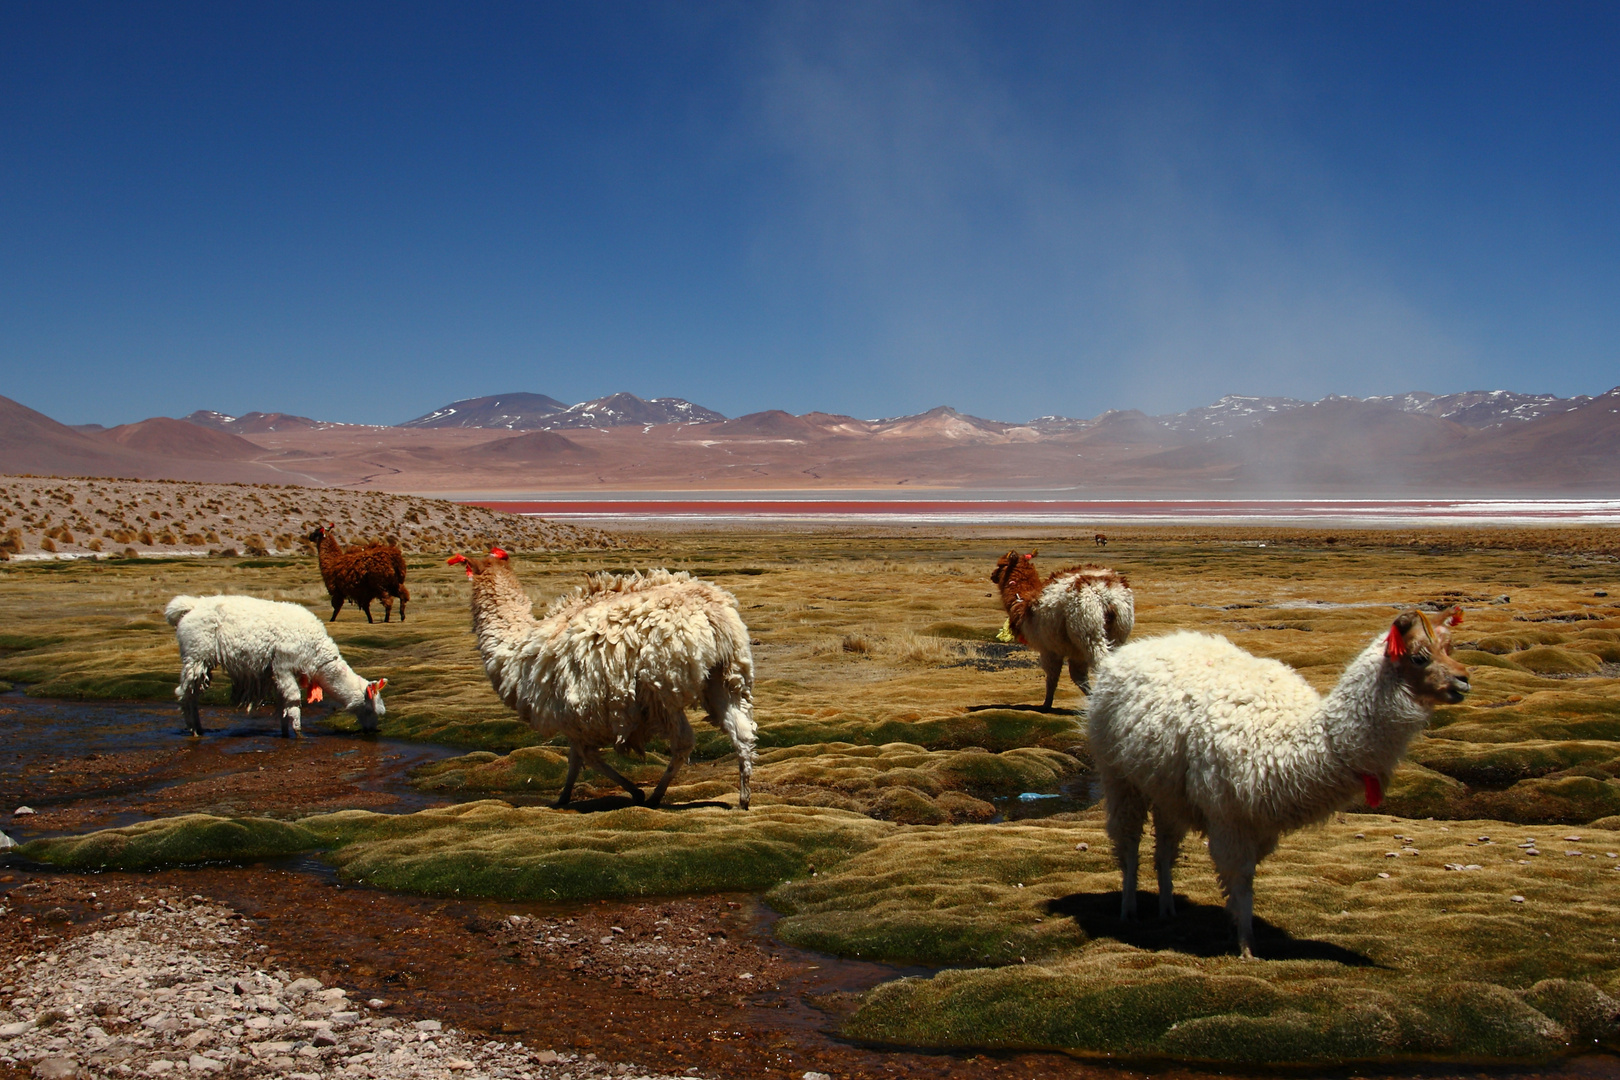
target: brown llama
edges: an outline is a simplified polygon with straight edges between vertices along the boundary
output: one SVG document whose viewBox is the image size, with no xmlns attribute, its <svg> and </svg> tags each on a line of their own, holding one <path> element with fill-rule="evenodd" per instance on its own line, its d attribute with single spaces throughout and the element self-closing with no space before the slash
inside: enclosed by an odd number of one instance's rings
<svg viewBox="0 0 1620 1080">
<path fill-rule="evenodd" d="M 1043 581 L 1033 566 L 1034 551 L 1027 556 L 1010 550 L 998 563 L 990 578 L 998 586 L 1010 629 L 1018 641 L 1036 650 L 1046 679 L 1043 708 L 1051 708 L 1062 667 L 1067 660 L 1071 677 L 1080 690 L 1089 693 L 1089 673 L 1111 650 L 1127 641 L 1134 624 L 1134 598 L 1127 579 L 1111 570 L 1090 563 L 1058 571 Z"/>
</svg>

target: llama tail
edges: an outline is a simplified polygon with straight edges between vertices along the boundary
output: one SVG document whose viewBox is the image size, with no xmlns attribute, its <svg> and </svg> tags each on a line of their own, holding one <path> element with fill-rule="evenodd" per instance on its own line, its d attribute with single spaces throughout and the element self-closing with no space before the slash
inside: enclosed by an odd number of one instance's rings
<svg viewBox="0 0 1620 1080">
<path fill-rule="evenodd" d="M 180 595 L 173 598 L 166 607 L 164 612 L 167 622 L 172 626 L 176 626 L 200 601 L 198 597 L 187 595 Z"/>
</svg>

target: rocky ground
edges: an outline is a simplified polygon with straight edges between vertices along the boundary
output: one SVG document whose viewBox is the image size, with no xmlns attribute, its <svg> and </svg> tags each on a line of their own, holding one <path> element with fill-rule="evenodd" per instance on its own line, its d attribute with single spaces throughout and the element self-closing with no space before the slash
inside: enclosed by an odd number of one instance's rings
<svg viewBox="0 0 1620 1080">
<path fill-rule="evenodd" d="M 432 553 L 500 544 L 514 551 L 566 551 L 620 548 L 626 541 L 601 530 L 500 513 L 439 499 L 339 489 L 183 482 L 0 476 L 0 559 L 199 554 L 256 556 L 313 553 L 303 540 L 318 523 L 336 523 L 336 536 L 346 544 L 372 539 L 392 539 L 410 553 Z"/>
<path fill-rule="evenodd" d="M 247 919 L 231 908 L 196 895 L 115 896 L 131 887 L 115 885 L 105 897 L 89 891 L 93 909 L 131 904 L 76 928 L 66 907 L 48 908 L 41 918 L 0 910 L 25 933 L 41 920 L 49 928 L 35 939 L 42 951 L 10 957 L 0 980 L 0 1066 L 27 1067 L 38 1079 L 226 1074 L 237 1077 L 443 1078 L 457 1076 L 552 1080 L 659 1075 L 626 1063 L 609 1064 L 595 1055 L 494 1040 L 456 1029 L 437 1018 L 400 1014 L 386 998 L 368 998 L 255 962 L 256 945 Z M 50 890 L 49 883 L 32 883 L 21 888 Z"/>
</svg>

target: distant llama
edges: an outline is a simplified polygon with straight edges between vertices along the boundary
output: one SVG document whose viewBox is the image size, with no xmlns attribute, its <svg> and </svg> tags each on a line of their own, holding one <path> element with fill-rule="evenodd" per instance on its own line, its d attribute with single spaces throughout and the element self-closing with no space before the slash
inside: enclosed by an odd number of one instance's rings
<svg viewBox="0 0 1620 1080">
<path fill-rule="evenodd" d="M 1037 650 L 1046 679 L 1043 708 L 1051 708 L 1064 663 L 1068 662 L 1071 678 L 1083 692 L 1089 690 L 1089 673 L 1110 651 L 1127 640 L 1134 626 L 1134 598 L 1127 579 L 1110 569 L 1090 564 L 1060 570 L 1043 581 L 1032 564 L 1035 551 L 1026 556 L 1010 550 L 998 563 L 990 578 L 998 586 L 1010 629 L 1017 641 Z"/>
</svg>

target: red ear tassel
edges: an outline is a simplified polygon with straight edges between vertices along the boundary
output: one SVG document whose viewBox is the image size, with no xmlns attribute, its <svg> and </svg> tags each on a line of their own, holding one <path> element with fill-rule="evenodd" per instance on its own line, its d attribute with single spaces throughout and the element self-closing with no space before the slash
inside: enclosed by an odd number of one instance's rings
<svg viewBox="0 0 1620 1080">
<path fill-rule="evenodd" d="M 1385 657 L 1391 661 L 1398 661 L 1404 658 L 1407 654 L 1406 644 L 1403 635 L 1398 627 L 1392 625 L 1386 639 Z"/>
<path fill-rule="evenodd" d="M 490 556 L 497 559 L 506 560 L 509 558 L 508 552 L 499 547 L 492 547 L 489 552 Z"/>
<path fill-rule="evenodd" d="M 1460 625 L 1463 621 L 1463 613 L 1461 607 L 1454 607 L 1444 620 L 1444 624 L 1448 626 L 1453 627 Z"/>
<path fill-rule="evenodd" d="M 457 553 L 447 559 L 447 564 L 452 565 L 460 564 L 466 562 L 466 558 L 464 555 Z"/>
</svg>

